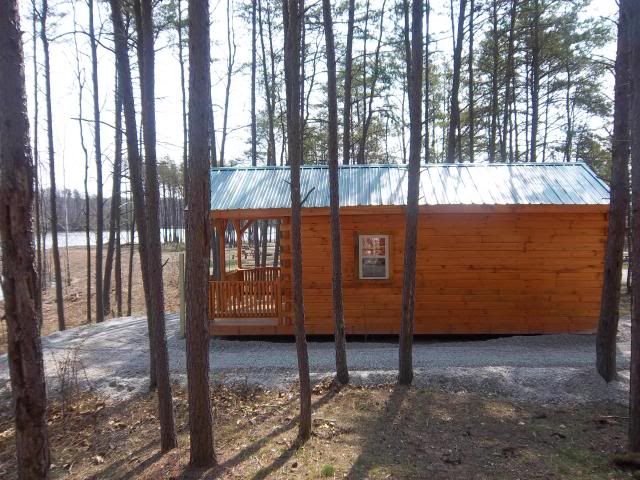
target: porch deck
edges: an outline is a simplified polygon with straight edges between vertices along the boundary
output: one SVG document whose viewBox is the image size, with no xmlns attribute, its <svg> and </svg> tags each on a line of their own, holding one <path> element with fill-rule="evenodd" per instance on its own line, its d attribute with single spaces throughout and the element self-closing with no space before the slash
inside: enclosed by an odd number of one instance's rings
<svg viewBox="0 0 640 480">
<path fill-rule="evenodd" d="M 226 218 L 211 218 L 216 235 L 220 252 L 226 252 L 225 236 L 230 223 L 235 237 L 236 265 L 235 270 L 227 271 L 226 253 L 219 257 L 219 278 L 209 277 L 209 327 L 212 335 L 256 335 L 285 334 L 292 332 L 290 291 L 289 253 L 289 242 L 288 221 L 284 218 L 277 218 L 277 237 L 279 241 L 279 258 L 275 257 L 280 266 L 266 266 L 250 268 L 243 267 L 243 237 L 256 220 L 252 219 Z"/>
<path fill-rule="evenodd" d="M 282 327 L 287 323 L 284 313 L 284 300 L 281 276 L 279 267 L 259 267 L 251 269 L 240 268 L 233 272 L 226 273 L 221 281 L 211 278 L 209 282 L 209 314 L 214 334 L 230 334 L 238 328 L 238 332 L 247 327 Z"/>
</svg>

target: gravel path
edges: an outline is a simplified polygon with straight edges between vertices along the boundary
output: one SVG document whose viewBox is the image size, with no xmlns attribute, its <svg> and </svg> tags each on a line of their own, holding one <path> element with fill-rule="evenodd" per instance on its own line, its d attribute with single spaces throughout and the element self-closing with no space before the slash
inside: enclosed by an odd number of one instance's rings
<svg viewBox="0 0 640 480">
<path fill-rule="evenodd" d="M 608 385 L 595 373 L 594 335 L 578 335 L 515 336 L 489 339 L 454 340 L 434 339 L 416 341 L 413 352 L 416 384 L 433 386 L 451 391 L 471 391 L 523 401 L 546 403 L 569 403 L 608 400 L 624 403 L 628 394 L 630 344 L 629 339 L 630 320 L 627 316 L 621 320 L 618 350 L 620 380 Z M 128 398 L 147 389 L 148 349 L 146 319 L 129 317 L 55 333 L 42 339 L 49 388 L 55 390 L 58 384 L 57 366 L 66 358 L 76 355 L 83 372 L 79 375 L 100 393 L 114 400 Z M 264 341 L 228 340 L 214 339 L 211 344 L 210 358 L 213 380 L 228 383 L 258 384 L 270 388 L 285 388 L 297 379 L 297 367 L 294 342 L 290 340 Z M 348 342 L 348 361 L 354 383 L 374 384 L 395 382 L 398 353 L 397 342 L 388 338 L 383 340 Z M 169 314 L 167 318 L 167 334 L 172 380 L 186 383 L 185 342 L 179 337 L 177 314 Z M 333 341 L 310 341 L 309 346 L 311 371 L 314 381 L 330 377 L 334 368 Z M 9 375 L 6 355 L 0 355 L 0 396 L 9 393 Z"/>
</svg>

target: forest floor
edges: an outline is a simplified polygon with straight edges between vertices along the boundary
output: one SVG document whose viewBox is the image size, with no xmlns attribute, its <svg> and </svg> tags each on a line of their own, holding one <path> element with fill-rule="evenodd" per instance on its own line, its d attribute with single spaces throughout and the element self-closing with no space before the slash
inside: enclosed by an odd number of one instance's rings
<svg viewBox="0 0 640 480">
<path fill-rule="evenodd" d="M 187 398 L 185 390 L 177 385 L 173 388 L 179 447 L 163 456 L 160 452 L 156 397 L 152 392 L 112 405 L 94 394 L 86 393 L 69 398 L 64 406 L 59 400 L 52 402 L 48 414 L 51 446 L 52 478 L 94 479 L 209 479 L 322 478 L 381 479 L 613 479 L 638 478 L 637 461 L 623 455 L 628 424 L 627 409 L 615 402 L 563 405 L 517 402 L 463 391 L 447 392 L 436 388 L 416 387 L 408 388 L 391 385 L 337 387 L 326 382 L 314 386 L 313 393 L 313 435 L 302 447 L 296 444 L 298 401 L 297 389 L 228 388 L 217 384 L 212 395 L 218 466 L 207 470 L 189 469 Z M 15 479 L 14 425 L 8 408 L 0 408 L 0 478 Z"/>
</svg>

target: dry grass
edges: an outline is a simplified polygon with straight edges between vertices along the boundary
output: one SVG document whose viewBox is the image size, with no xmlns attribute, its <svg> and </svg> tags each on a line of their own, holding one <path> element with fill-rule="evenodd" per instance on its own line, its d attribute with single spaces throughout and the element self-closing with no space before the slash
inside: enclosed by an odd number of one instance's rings
<svg viewBox="0 0 640 480">
<path fill-rule="evenodd" d="M 188 468 L 187 400 L 183 389 L 175 389 L 176 420 L 179 432 L 179 448 L 165 455 L 159 454 L 156 403 L 153 393 L 112 407 L 89 394 L 78 397 L 64 423 L 58 403 L 54 403 L 49 413 L 52 448 L 52 478 L 137 478 L 145 479 L 168 478 L 349 478 L 512 479 L 555 478 L 582 479 L 633 478 L 633 464 L 627 471 L 615 466 L 616 454 L 623 451 L 627 427 L 626 410 L 619 405 L 603 404 L 571 407 L 533 406 L 463 393 L 453 394 L 425 389 L 408 389 L 395 386 L 338 389 L 330 385 L 319 385 L 313 391 L 313 437 L 303 446 L 296 445 L 298 395 L 294 392 L 264 391 L 240 387 L 229 389 L 217 386 L 214 393 L 216 446 L 219 466 L 209 470 L 197 471 Z M 6 412 L 0 418 L 0 478 L 14 479 L 13 422 Z"/>
<path fill-rule="evenodd" d="M 86 249 L 82 247 L 69 247 L 69 282 L 63 274 L 64 288 L 64 301 L 66 328 L 87 324 L 86 278 Z M 165 297 L 165 311 L 170 312 L 175 312 L 179 310 L 178 260 L 178 252 L 166 247 L 162 254 Z M 45 336 L 58 330 L 55 288 L 52 287 L 43 292 L 43 322 L 41 334 Z M 137 248 L 134 257 L 132 291 L 132 315 L 145 315 L 144 297 L 138 253 Z M 123 298 L 123 315 L 127 315 L 127 302 L 129 249 L 123 246 L 122 252 Z M 6 349 L 6 326 L 3 320 L 0 324 L 0 353 L 4 353 Z M 112 312 L 107 318 L 116 316 L 115 293 L 114 281 L 112 278 L 112 299 L 111 304 Z M 91 300 L 93 312 L 92 321 L 95 321 L 95 281 L 93 281 Z M 61 250 L 61 261 L 65 272 L 66 252 Z M 4 315 L 3 302 L 0 302 L 0 318 Z M 93 260 L 95 262 L 95 251 L 92 250 Z M 91 268 L 95 277 L 95 266 Z M 51 259 L 47 260 L 51 266 Z"/>
</svg>

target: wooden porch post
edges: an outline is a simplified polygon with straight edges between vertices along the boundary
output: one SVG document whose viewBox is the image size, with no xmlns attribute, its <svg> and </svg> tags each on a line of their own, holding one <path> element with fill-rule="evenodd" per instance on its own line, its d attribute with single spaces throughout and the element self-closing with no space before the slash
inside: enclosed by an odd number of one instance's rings
<svg viewBox="0 0 640 480">
<path fill-rule="evenodd" d="M 283 326 L 282 309 L 282 297 L 281 280 L 279 276 L 276 280 L 276 311 L 278 326 Z"/>
<path fill-rule="evenodd" d="M 219 267 L 220 273 L 220 280 L 222 281 L 225 279 L 226 267 L 225 236 L 226 227 L 227 223 L 227 219 L 222 218 L 215 221 L 214 227 L 216 228 L 218 241 L 219 245 L 219 259 L 220 263 Z"/>
<path fill-rule="evenodd" d="M 254 222 L 254 220 L 248 220 L 243 227 L 241 220 L 233 219 L 232 222 L 236 233 L 237 241 L 237 254 L 238 258 L 237 265 L 237 269 L 241 271 L 242 265 L 241 257 L 242 253 L 242 237 L 244 233 Z"/>
<path fill-rule="evenodd" d="M 240 270 L 242 267 L 242 262 L 241 258 L 242 252 L 242 237 L 241 220 L 233 219 L 232 221 L 236 235 L 237 257 L 237 270 Z"/>
</svg>

